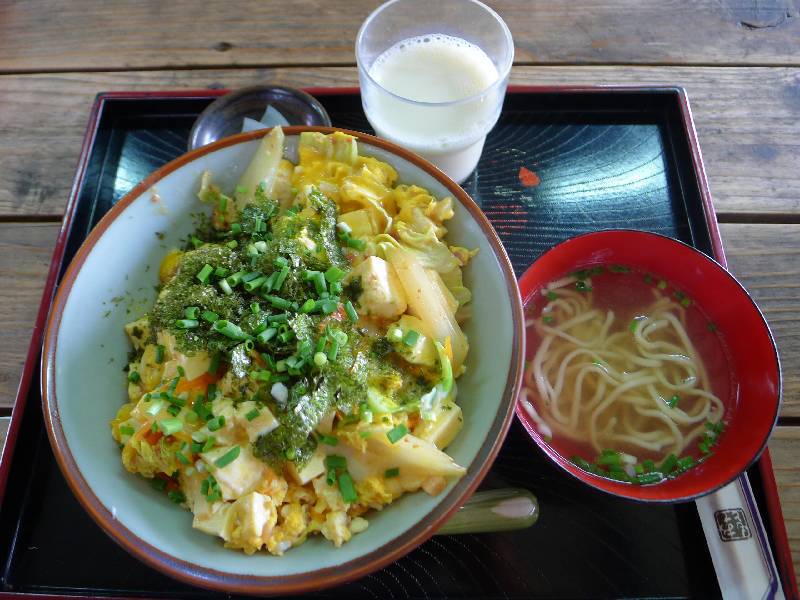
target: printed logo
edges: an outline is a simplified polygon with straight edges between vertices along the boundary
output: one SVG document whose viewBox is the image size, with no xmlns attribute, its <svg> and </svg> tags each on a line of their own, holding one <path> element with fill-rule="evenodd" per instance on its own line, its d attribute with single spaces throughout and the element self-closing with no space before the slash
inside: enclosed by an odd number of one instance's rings
<svg viewBox="0 0 800 600">
<path fill-rule="evenodd" d="M 744 511 L 740 508 L 718 510 L 714 514 L 715 520 L 721 540 L 725 542 L 749 539 L 752 535 L 751 530 L 748 524 Z"/>
</svg>

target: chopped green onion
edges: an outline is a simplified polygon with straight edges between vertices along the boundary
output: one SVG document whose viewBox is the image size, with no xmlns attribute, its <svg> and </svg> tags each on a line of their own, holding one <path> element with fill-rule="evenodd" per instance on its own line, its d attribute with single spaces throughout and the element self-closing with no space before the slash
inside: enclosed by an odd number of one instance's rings
<svg viewBox="0 0 800 600">
<path fill-rule="evenodd" d="M 175 326 L 179 329 L 193 329 L 199 327 L 199 321 L 195 319 L 177 319 L 175 322 Z"/>
<path fill-rule="evenodd" d="M 214 436 L 209 436 L 204 442 L 201 448 L 201 453 L 206 453 L 214 447 L 216 440 Z"/>
<path fill-rule="evenodd" d="M 272 285 L 272 289 L 276 290 L 276 291 L 281 289 L 285 280 L 289 273 L 289 267 L 285 265 L 281 267 L 280 273 L 279 271 Z M 275 275 L 275 273 L 272 274 Z"/>
<path fill-rule="evenodd" d="M 400 471 L 398 467 L 394 467 L 394 468 L 387 469 L 384 474 L 384 477 L 388 479 L 389 478 L 393 478 L 399 476 Z"/>
<path fill-rule="evenodd" d="M 234 287 L 241 283 L 242 279 L 245 274 L 245 271 L 239 271 L 226 278 L 227 283 L 231 286 Z"/>
<path fill-rule="evenodd" d="M 363 439 L 369 438 L 372 434 L 372 431 L 368 429 L 364 429 L 366 430 L 360 430 L 359 432 L 359 436 Z"/>
<path fill-rule="evenodd" d="M 334 337 L 331 341 L 331 346 L 328 351 L 327 356 L 328 360 L 333 361 L 337 359 L 339 348 L 339 343 Z"/>
<path fill-rule="evenodd" d="M 207 310 L 204 310 L 201 314 L 201 318 L 205 321 L 209 323 L 213 323 L 219 319 L 219 315 L 215 312 Z"/>
<path fill-rule="evenodd" d="M 640 319 L 636 318 L 630 322 L 629 327 L 630 332 L 635 333 L 637 329 L 639 321 L 639 320 Z"/>
<path fill-rule="evenodd" d="M 337 295 L 341 294 L 342 290 L 343 290 L 343 286 L 341 282 L 333 282 L 335 283 L 331 283 L 329 287 L 331 294 Z"/>
<path fill-rule="evenodd" d="M 312 299 L 308 299 L 300 306 L 300 312 L 305 313 L 309 313 L 314 310 L 316 306 L 316 302 Z"/>
<path fill-rule="evenodd" d="M 195 320 L 199 318 L 199 308 L 195 306 L 189 306 L 184 309 L 184 314 L 187 319 Z"/>
<path fill-rule="evenodd" d="M 160 477 L 155 477 L 150 480 L 150 486 L 158 491 L 165 491 L 167 485 L 167 481 Z"/>
<path fill-rule="evenodd" d="M 232 288 L 227 279 L 221 279 L 218 283 L 219 286 L 222 291 L 225 295 L 231 295 L 233 292 Z"/>
<path fill-rule="evenodd" d="M 542 321 L 546 324 L 550 324 L 554 322 L 554 317 L 550 315 L 545 315 L 542 317 Z"/>
<path fill-rule="evenodd" d="M 223 468 L 231 463 L 238 458 L 241 450 L 239 445 L 232 448 L 227 452 L 215 460 L 214 463 L 218 468 Z"/>
<path fill-rule="evenodd" d="M 169 406 L 167 410 L 169 414 L 173 416 L 173 417 L 177 417 L 180 414 L 181 408 L 180 406 L 174 404 Z"/>
<path fill-rule="evenodd" d="M 203 245 L 203 244 L 202 240 L 201 240 L 195 236 L 191 236 L 190 241 L 193 247 L 196 249 Z"/>
<path fill-rule="evenodd" d="M 325 299 L 320 304 L 321 312 L 325 315 L 331 314 L 338 309 L 338 302 L 333 300 Z"/>
<path fill-rule="evenodd" d="M 158 422 L 158 427 L 166 437 L 180 431 L 183 429 L 183 424 L 181 420 L 176 418 L 167 418 L 169 419 L 164 419 Z"/>
<path fill-rule="evenodd" d="M 290 314 L 286 313 L 280 313 L 278 314 L 270 315 L 268 318 L 268 322 L 272 323 L 274 322 L 278 322 L 287 321 Z"/>
<path fill-rule="evenodd" d="M 212 330 L 234 340 L 244 340 L 248 338 L 247 334 L 237 325 L 226 320 L 217 320 L 212 326 Z"/>
<path fill-rule="evenodd" d="M 176 450 L 175 455 L 179 462 L 180 462 L 185 465 L 187 465 L 191 464 L 191 462 L 181 451 L 177 451 Z"/>
<path fill-rule="evenodd" d="M 654 461 L 650 459 L 647 459 L 642 462 L 642 466 L 645 472 L 651 472 L 655 471 L 655 465 Z"/>
<path fill-rule="evenodd" d="M 597 464 L 607 466 L 621 466 L 622 462 L 622 458 L 620 453 L 616 451 L 608 449 L 604 449 L 600 455 L 597 459 Z"/>
<path fill-rule="evenodd" d="M 286 310 L 290 309 L 292 305 L 291 301 L 272 295 L 268 294 L 264 294 L 263 297 L 270 305 L 274 307 L 282 310 Z"/>
<path fill-rule="evenodd" d="M 251 271 L 253 272 L 248 272 L 241 276 L 241 281 L 246 283 L 256 279 L 262 276 L 262 273 L 257 271 Z"/>
<path fill-rule="evenodd" d="M 209 277 L 214 269 L 211 265 L 205 264 L 197 274 L 196 276 L 198 280 L 202 283 L 206 283 Z"/>
<path fill-rule="evenodd" d="M 119 432 L 123 435 L 131 436 L 135 433 L 135 429 L 133 427 L 129 426 L 120 426 L 119 428 Z"/>
<path fill-rule="evenodd" d="M 690 305 L 691 307 L 692 300 L 687 297 L 685 297 L 680 300 L 680 304 L 687 309 Z"/>
<path fill-rule="evenodd" d="M 349 473 L 345 471 L 339 475 L 338 482 L 339 480 L 339 490 L 345 503 L 354 503 L 358 498 L 353 481 Z"/>
<path fill-rule="evenodd" d="M 678 404 L 679 400 L 679 396 L 676 394 L 671 397 L 667 402 L 667 403 L 670 408 L 674 408 Z"/>
<path fill-rule="evenodd" d="M 337 446 L 339 442 L 338 438 L 334 436 L 324 435 L 320 435 L 320 442 L 329 446 Z"/>
<path fill-rule="evenodd" d="M 244 287 L 247 292 L 253 292 L 262 286 L 267 280 L 267 276 L 262 276 L 257 278 L 250 281 L 245 282 Z"/>
<path fill-rule="evenodd" d="M 328 361 L 327 355 L 323 352 L 319 351 L 314 354 L 313 359 L 314 364 L 318 367 L 324 366 Z"/>
<path fill-rule="evenodd" d="M 207 386 L 206 395 L 207 399 L 212 402 L 216 399 L 217 392 L 217 388 L 215 384 L 212 383 Z"/>
<path fill-rule="evenodd" d="M 387 432 L 387 437 L 392 444 L 396 443 L 405 436 L 408 432 L 408 428 L 403 424 L 399 424 Z"/>
<path fill-rule="evenodd" d="M 690 468 L 694 465 L 694 458 L 691 456 L 687 456 L 680 458 L 677 462 L 676 466 L 679 471 L 684 471 Z"/>
<path fill-rule="evenodd" d="M 335 283 L 341 281 L 346 275 L 345 271 L 335 266 L 331 266 L 324 274 L 325 279 L 330 283 Z"/>
<path fill-rule="evenodd" d="M 362 240 L 354 238 L 348 236 L 346 239 L 346 245 L 352 248 L 357 250 L 362 251 L 366 248 L 366 242 Z"/>
<path fill-rule="evenodd" d="M 666 281 L 664 280 L 660 280 L 657 285 L 657 288 L 661 290 L 665 290 L 666 289 L 668 285 Z"/>
<path fill-rule="evenodd" d="M 547 292 L 546 296 L 549 301 L 553 301 L 557 299 L 557 294 L 553 291 L 551 290 Z"/>
<path fill-rule="evenodd" d="M 185 370 L 181 365 L 178 365 L 176 369 L 179 377 L 186 377 Z M 176 381 L 175 386 L 177 386 L 177 382 Z M 174 387 L 173 390 L 174 392 Z"/>
<path fill-rule="evenodd" d="M 325 459 L 325 466 L 329 469 L 334 469 L 338 468 L 345 469 L 347 465 L 345 457 L 337 455 L 328 455 Z"/>
<path fill-rule="evenodd" d="M 659 472 L 650 472 L 648 473 L 638 474 L 635 479 L 636 483 L 643 484 L 651 484 L 660 482 L 664 479 L 664 475 Z"/>
<path fill-rule="evenodd" d="M 662 464 L 660 469 L 662 473 L 666 475 L 670 474 L 674 469 L 678 463 L 678 459 L 675 454 L 669 454 Z"/>
<path fill-rule="evenodd" d="M 274 260 L 274 264 L 278 267 L 283 267 L 288 266 L 288 261 L 285 257 L 281 256 L 279 256 Z"/>
<path fill-rule="evenodd" d="M 252 377 L 259 381 L 266 382 L 270 382 L 272 374 L 267 370 L 260 370 L 258 371 L 251 372 Z"/>
<path fill-rule="evenodd" d="M 182 504 L 187 500 L 183 492 L 179 490 L 172 490 L 168 492 L 168 497 L 173 503 L 178 504 Z"/>
<path fill-rule="evenodd" d="M 336 480 L 336 469 L 334 468 L 330 468 L 327 470 L 326 481 L 329 486 L 332 486 Z"/>
<path fill-rule="evenodd" d="M 138 383 L 141 379 L 139 372 L 135 371 L 131 371 L 128 376 L 128 380 L 133 383 Z"/>
<path fill-rule="evenodd" d="M 254 408 L 247 413 L 246 413 L 245 417 L 248 421 L 252 421 L 257 418 L 260 414 L 260 410 L 258 408 Z"/>
<path fill-rule="evenodd" d="M 580 280 L 576 282 L 575 287 L 577 291 L 584 292 L 588 292 L 592 290 L 592 287 L 589 285 L 583 280 Z"/>
<path fill-rule="evenodd" d="M 418 341 L 420 337 L 420 333 L 413 329 L 409 329 L 405 334 L 402 341 L 404 345 L 411 347 L 415 346 Z"/>
<path fill-rule="evenodd" d="M 292 447 L 285 450 L 284 454 L 285 458 L 291 461 L 292 461 L 296 458 L 297 454 L 296 449 Z"/>
<path fill-rule="evenodd" d="M 224 415 L 220 415 L 210 420 L 207 424 L 209 431 L 216 431 L 222 428 L 225 424 L 225 419 Z"/>
<path fill-rule="evenodd" d="M 238 243 L 237 240 L 231 240 L 226 243 L 226 247 L 228 247 L 230 249 L 235 249 L 238 247 Z"/>
<path fill-rule="evenodd" d="M 158 364 L 162 364 L 164 360 L 165 349 L 164 346 L 160 344 L 156 346 L 155 353 L 155 362 Z"/>
<path fill-rule="evenodd" d="M 358 315 L 355 308 L 349 299 L 345 304 L 345 311 L 350 321 L 354 322 L 358 320 Z"/>
<path fill-rule="evenodd" d="M 708 331 L 712 332 L 716 332 L 717 331 L 717 327 L 713 322 L 709 322 L 707 326 Z"/>
<path fill-rule="evenodd" d="M 226 212 L 227 208 L 227 202 L 228 198 L 224 195 L 220 195 L 218 202 L 218 206 L 219 212 Z"/>
<path fill-rule="evenodd" d="M 224 277 L 228 275 L 230 270 L 226 268 L 221 266 L 217 266 L 214 272 L 214 275 L 218 277 Z"/>
<path fill-rule="evenodd" d="M 256 315 L 260 313 L 260 306 L 258 302 L 254 302 L 250 304 L 251 313 L 255 315 Z"/>
<path fill-rule="evenodd" d="M 256 340 L 259 344 L 263 345 L 269 342 L 277 333 L 277 329 L 273 328 L 267 328 L 256 336 Z"/>
</svg>

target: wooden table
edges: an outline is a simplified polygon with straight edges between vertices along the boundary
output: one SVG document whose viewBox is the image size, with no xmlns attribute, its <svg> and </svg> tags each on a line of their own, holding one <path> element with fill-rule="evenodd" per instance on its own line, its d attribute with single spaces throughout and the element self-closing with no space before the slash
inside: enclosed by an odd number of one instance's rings
<svg viewBox="0 0 800 600">
<path fill-rule="evenodd" d="M 796 569 L 800 568 L 800 471 L 795 460 L 800 450 L 800 111 L 800 5 L 797 0 L 511 0 L 489 2 L 508 22 L 517 45 L 512 84 L 676 84 L 688 89 L 730 268 L 758 300 L 777 338 L 785 380 L 782 416 L 770 445 Z M 0 379 L 0 414 L 10 414 L 56 234 L 71 184 L 90 107 L 97 91 L 226 88 L 269 82 L 300 86 L 356 85 L 353 45 L 358 26 L 377 3 L 359 0 L 273 2 L 264 0 L 190 2 L 186 0 L 95 1 L 1 0 L 0 9 Z"/>
</svg>

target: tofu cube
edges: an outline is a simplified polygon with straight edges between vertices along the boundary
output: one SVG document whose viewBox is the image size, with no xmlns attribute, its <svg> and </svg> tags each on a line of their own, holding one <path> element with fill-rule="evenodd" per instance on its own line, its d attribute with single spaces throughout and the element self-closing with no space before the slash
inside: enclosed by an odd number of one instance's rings
<svg viewBox="0 0 800 600">
<path fill-rule="evenodd" d="M 278 427 L 279 423 L 267 406 L 259 406 L 253 401 L 245 401 L 238 404 L 236 411 L 236 419 L 239 424 L 246 432 L 251 443 L 256 441 L 259 437 L 268 433 Z M 256 410 L 258 411 L 258 415 L 251 419 L 247 416 Z"/>
<path fill-rule="evenodd" d="M 389 319 L 394 318 L 404 313 L 407 308 L 407 299 L 403 288 L 393 267 L 381 258 L 371 255 L 348 274 L 348 278 L 361 277 L 362 295 L 358 298 L 362 314 L 370 315 Z"/>
</svg>

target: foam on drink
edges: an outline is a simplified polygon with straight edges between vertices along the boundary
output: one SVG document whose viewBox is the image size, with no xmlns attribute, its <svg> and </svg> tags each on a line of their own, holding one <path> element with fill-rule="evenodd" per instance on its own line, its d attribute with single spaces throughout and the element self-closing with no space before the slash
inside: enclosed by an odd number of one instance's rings
<svg viewBox="0 0 800 600">
<path fill-rule="evenodd" d="M 458 177 L 465 168 L 471 170 L 481 151 L 486 133 L 496 122 L 502 103 L 491 95 L 501 93 L 496 90 L 484 94 L 498 79 L 497 67 L 482 49 L 462 39 L 442 34 L 431 34 L 403 40 L 391 47 L 378 57 L 369 69 L 369 74 L 376 83 L 396 96 L 365 88 L 365 103 L 369 120 L 380 136 L 390 139 L 433 160 L 456 179 L 466 177 L 469 171 Z M 454 103 L 443 106 L 413 104 L 402 99 L 428 103 Z"/>
</svg>

